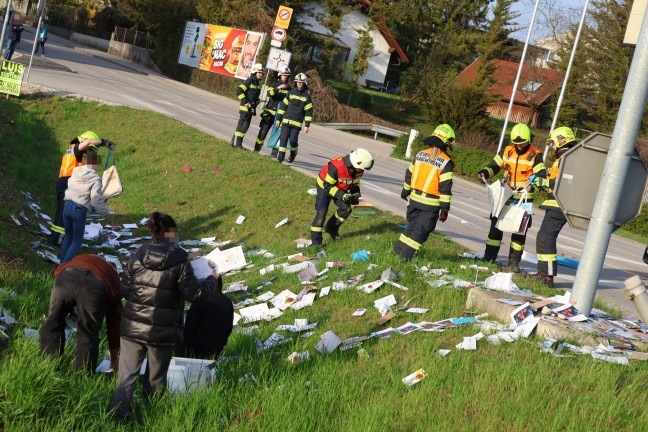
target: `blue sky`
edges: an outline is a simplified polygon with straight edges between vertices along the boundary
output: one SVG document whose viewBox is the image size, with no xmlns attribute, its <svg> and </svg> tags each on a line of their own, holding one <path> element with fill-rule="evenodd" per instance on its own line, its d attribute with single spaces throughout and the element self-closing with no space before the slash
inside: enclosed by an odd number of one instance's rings
<svg viewBox="0 0 648 432">
<path fill-rule="evenodd" d="M 538 14 L 531 40 L 532 44 L 537 39 L 546 36 L 546 27 L 542 25 L 542 21 L 547 19 L 546 17 L 551 13 L 552 5 L 557 14 L 570 16 L 577 21 L 580 19 L 580 15 L 585 4 L 585 0 L 540 0 L 538 10 Z M 513 10 L 521 14 L 517 19 L 518 27 L 523 27 L 523 29 L 512 34 L 512 37 L 524 41 L 527 35 L 528 28 L 532 15 L 535 0 L 521 0 L 514 3 Z M 592 7 L 592 1 L 590 0 L 589 11 Z"/>
</svg>

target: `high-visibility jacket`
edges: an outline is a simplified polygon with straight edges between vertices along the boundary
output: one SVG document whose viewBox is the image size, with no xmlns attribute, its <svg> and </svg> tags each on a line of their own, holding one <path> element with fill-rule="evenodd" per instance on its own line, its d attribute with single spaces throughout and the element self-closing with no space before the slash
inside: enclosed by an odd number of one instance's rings
<svg viewBox="0 0 648 432">
<path fill-rule="evenodd" d="M 268 111 L 273 116 L 275 116 L 278 104 L 284 100 L 284 99 L 292 89 L 290 85 L 281 81 L 281 79 L 278 79 L 269 87 L 268 92 L 269 97 L 265 107 L 265 111 Z M 283 89 L 278 88 L 281 84 L 286 84 L 287 87 Z"/>
<path fill-rule="evenodd" d="M 62 159 L 59 175 L 59 177 L 70 177 L 74 168 L 83 165 L 82 154 L 78 150 L 78 144 L 73 144 L 68 147 Z"/>
<path fill-rule="evenodd" d="M 301 90 L 297 88 L 291 90 L 284 99 L 282 103 L 282 107 L 277 111 L 278 119 L 282 125 L 288 125 L 301 129 L 303 122 L 307 128 L 309 127 L 313 117 L 313 101 L 305 86 Z"/>
<path fill-rule="evenodd" d="M 409 198 L 412 201 L 418 203 L 424 206 L 439 207 L 443 209 L 449 209 L 452 195 L 451 191 L 454 163 L 448 155 L 443 151 L 435 147 L 431 147 L 418 153 L 406 171 L 403 189 L 411 191 Z"/>
<path fill-rule="evenodd" d="M 558 175 L 559 169 L 560 157 L 555 160 L 555 161 L 551 168 L 548 171 L 548 175 L 546 179 L 543 179 L 540 186 L 548 190 L 548 195 L 547 199 L 543 201 L 540 207 L 544 209 L 559 208 L 558 204 L 553 193 L 553 189 L 555 188 L 556 179 Z"/>
<path fill-rule="evenodd" d="M 331 159 L 321 170 L 317 179 L 317 185 L 329 193 L 333 197 L 339 199 L 346 193 L 360 193 L 360 187 L 359 189 L 360 179 L 364 172 L 359 169 L 354 176 L 350 173 L 348 168 L 345 163 L 343 157 L 338 156 Z"/>
<path fill-rule="evenodd" d="M 513 198 L 520 198 L 530 175 L 535 175 L 542 178 L 546 178 L 546 167 L 543 160 L 542 152 L 530 144 L 524 154 L 518 154 L 514 145 L 509 145 L 499 152 L 493 159 L 484 169 L 488 173 L 488 177 L 492 177 L 499 173 L 500 169 L 504 171 L 504 175 L 508 177 L 507 181 L 509 186 L 515 191 Z M 534 188 L 529 193 L 528 198 L 532 200 L 534 193 Z"/>
<path fill-rule="evenodd" d="M 255 115 L 256 111 L 256 106 L 258 105 L 262 86 L 260 82 L 256 77 L 255 73 L 237 87 L 236 92 L 237 97 L 240 102 L 239 112 L 250 112 Z M 245 106 L 250 102 L 250 107 Z"/>
</svg>

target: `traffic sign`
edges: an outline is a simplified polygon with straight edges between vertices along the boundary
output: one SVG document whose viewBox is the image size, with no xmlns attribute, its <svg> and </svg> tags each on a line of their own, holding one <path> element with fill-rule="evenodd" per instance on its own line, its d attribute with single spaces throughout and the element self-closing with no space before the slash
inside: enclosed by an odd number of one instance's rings
<svg viewBox="0 0 648 432">
<path fill-rule="evenodd" d="M 279 27 L 274 27 L 271 33 L 271 36 L 273 40 L 281 42 L 285 39 L 287 34 L 286 29 Z"/>
<path fill-rule="evenodd" d="M 288 28 L 292 15 L 293 9 L 282 5 L 279 8 L 276 18 L 275 23 L 275 27 L 280 27 L 286 29 Z"/>
<path fill-rule="evenodd" d="M 271 40 L 270 43 L 270 45 L 274 47 L 281 48 L 282 44 L 282 42 L 275 40 Z"/>
<path fill-rule="evenodd" d="M 554 192 L 555 197 L 571 227 L 587 230 L 597 198 L 600 181 L 602 177 L 612 137 L 602 134 L 594 133 L 568 151 L 562 158 Z M 614 220 L 614 229 L 618 228 L 632 219 L 640 213 L 643 200 L 646 194 L 646 187 L 648 179 L 648 171 L 635 146 L 630 165 L 626 175 L 622 191 L 623 195 Z"/>
</svg>

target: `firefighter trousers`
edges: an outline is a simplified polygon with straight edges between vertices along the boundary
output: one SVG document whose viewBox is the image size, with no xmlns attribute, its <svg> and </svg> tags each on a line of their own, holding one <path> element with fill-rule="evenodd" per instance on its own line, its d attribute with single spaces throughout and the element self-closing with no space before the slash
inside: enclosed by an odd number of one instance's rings
<svg viewBox="0 0 648 432">
<path fill-rule="evenodd" d="M 232 145 L 235 147 L 243 147 L 243 139 L 250 125 L 252 117 L 252 113 L 250 112 L 240 111 L 239 119 L 237 125 Z"/>
<path fill-rule="evenodd" d="M 352 211 L 351 205 L 339 199 L 333 197 L 324 189 L 317 185 L 317 193 L 315 207 L 316 214 L 311 225 L 311 240 L 313 245 L 321 245 L 323 240 L 323 232 L 324 230 L 328 233 L 335 239 L 339 234 L 339 228 L 350 215 Z M 324 229 L 324 223 L 327 215 L 329 205 L 332 200 L 337 207 L 337 210 L 329 219 Z"/>
<path fill-rule="evenodd" d="M 406 217 L 408 224 L 407 228 L 404 230 L 394 248 L 394 252 L 400 255 L 401 258 L 409 261 L 420 248 L 430 235 L 435 229 L 439 216 L 440 208 L 436 206 L 423 209 L 415 207 L 411 202 L 408 206 Z"/>
<path fill-rule="evenodd" d="M 274 123 L 274 114 L 268 111 L 264 111 L 264 112 L 261 116 L 259 127 L 260 129 L 258 135 L 256 139 L 255 146 L 254 150 L 258 152 L 263 146 L 265 140 Z"/>
<path fill-rule="evenodd" d="M 280 143 L 278 152 L 278 160 L 283 162 L 285 155 L 287 149 L 288 139 L 290 139 L 291 152 L 290 153 L 289 162 L 293 162 L 297 154 L 298 148 L 298 137 L 301 129 L 297 127 L 292 126 L 285 124 L 281 126 Z"/>
<path fill-rule="evenodd" d="M 500 249 L 503 236 L 503 232 L 495 227 L 498 219 L 499 218 L 490 215 L 491 223 L 490 230 L 486 242 L 486 246 L 484 254 L 484 260 L 493 262 L 496 261 Z M 514 263 L 520 263 L 526 240 L 526 233 L 532 224 L 532 216 L 529 216 L 529 222 L 525 234 L 512 234 L 509 255 L 509 264 Z"/>
<path fill-rule="evenodd" d="M 567 222 L 565 217 L 560 209 L 547 209 L 536 239 L 536 252 L 538 260 L 537 271 L 540 274 L 553 277 L 557 275 L 557 251 L 556 244 L 559 233 Z"/>
<path fill-rule="evenodd" d="M 59 177 L 56 184 L 56 208 L 53 223 L 50 224 L 51 235 L 50 239 L 52 244 L 58 246 L 61 235 L 64 235 L 63 216 L 64 203 L 65 191 L 67 190 L 69 177 Z"/>
</svg>

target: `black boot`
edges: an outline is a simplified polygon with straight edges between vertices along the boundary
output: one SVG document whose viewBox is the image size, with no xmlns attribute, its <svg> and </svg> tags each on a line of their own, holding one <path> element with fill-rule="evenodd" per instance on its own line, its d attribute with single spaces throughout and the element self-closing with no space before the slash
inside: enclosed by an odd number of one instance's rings
<svg viewBox="0 0 648 432">
<path fill-rule="evenodd" d="M 271 150 L 271 158 L 277 158 L 278 154 L 278 148 L 276 147 Z"/>
<path fill-rule="evenodd" d="M 511 272 L 516 273 L 520 273 L 521 271 L 519 264 L 520 264 L 520 260 L 516 259 L 509 259 L 509 263 L 508 267 Z"/>
<path fill-rule="evenodd" d="M 258 153 L 262 149 L 263 143 L 255 143 L 254 151 Z"/>
<path fill-rule="evenodd" d="M 288 161 L 286 162 L 291 163 L 295 160 L 298 151 L 295 149 L 290 151 L 290 155 Z"/>
</svg>

